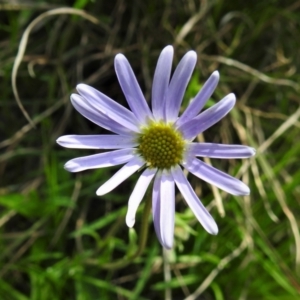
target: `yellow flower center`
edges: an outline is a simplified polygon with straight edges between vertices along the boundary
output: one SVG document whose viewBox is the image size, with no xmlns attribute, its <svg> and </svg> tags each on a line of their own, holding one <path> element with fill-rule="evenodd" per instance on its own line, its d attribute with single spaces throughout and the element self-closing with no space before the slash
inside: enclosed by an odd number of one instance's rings
<svg viewBox="0 0 300 300">
<path fill-rule="evenodd" d="M 161 123 L 160 122 L 156 123 L 152 122 L 148 127 L 144 128 L 138 139 L 139 143 L 138 150 L 139 154 L 144 158 L 148 166 L 153 168 L 164 169 L 169 169 L 182 161 L 185 148 L 185 143 L 180 133 L 173 128 L 172 125 Z"/>
</svg>

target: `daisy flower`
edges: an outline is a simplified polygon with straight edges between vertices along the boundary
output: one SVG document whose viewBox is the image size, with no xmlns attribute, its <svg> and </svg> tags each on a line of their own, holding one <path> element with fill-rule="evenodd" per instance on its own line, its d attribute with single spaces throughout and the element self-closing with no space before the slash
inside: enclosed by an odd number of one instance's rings
<svg viewBox="0 0 300 300">
<path fill-rule="evenodd" d="M 174 231 L 175 207 L 175 184 L 186 202 L 206 231 L 212 234 L 218 234 L 218 228 L 213 218 L 201 202 L 185 176 L 182 167 L 199 178 L 233 195 L 248 195 L 250 190 L 243 182 L 220 171 L 198 159 L 197 157 L 205 157 L 225 159 L 250 157 L 256 153 L 253 148 L 241 145 L 234 145 L 192 142 L 198 135 L 222 119 L 233 107 L 236 101 L 234 93 L 229 94 L 216 104 L 200 113 L 206 102 L 211 96 L 219 81 L 219 73 L 215 70 L 183 113 L 179 116 L 180 108 L 183 96 L 196 63 L 197 56 L 194 51 L 187 52 L 182 59 L 170 79 L 173 55 L 173 46 L 167 46 L 162 51 L 158 60 L 154 76 L 152 90 L 152 112 L 149 107 L 129 63 L 122 53 L 115 56 L 115 71 L 131 111 L 92 87 L 84 84 L 77 85 L 78 94 L 71 94 L 71 101 L 76 110 L 92 122 L 114 133 L 102 135 L 68 135 L 58 138 L 57 143 L 63 147 L 87 149 L 111 149 L 112 151 L 76 158 L 69 161 L 65 164 L 65 169 L 71 172 L 77 172 L 89 169 L 101 168 L 125 164 L 116 173 L 97 190 L 97 195 L 101 196 L 111 191 L 138 170 L 142 171 L 129 199 L 126 223 L 129 227 L 133 227 L 137 209 L 144 196 L 149 185 L 153 179 L 152 204 L 152 213 L 156 234 L 162 246 L 168 249 L 172 248 Z"/>
</svg>

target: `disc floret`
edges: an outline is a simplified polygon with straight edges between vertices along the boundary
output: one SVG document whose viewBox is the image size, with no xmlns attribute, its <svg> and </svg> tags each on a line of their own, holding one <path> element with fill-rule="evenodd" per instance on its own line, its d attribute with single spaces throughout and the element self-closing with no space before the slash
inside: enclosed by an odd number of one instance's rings
<svg viewBox="0 0 300 300">
<path fill-rule="evenodd" d="M 171 124 L 166 124 L 161 122 L 151 123 L 151 124 L 145 128 L 143 128 L 142 132 L 139 137 L 139 144 L 138 151 L 140 155 L 144 158 L 148 166 L 152 168 L 165 169 L 169 169 L 182 161 L 185 147 L 185 143 L 180 132 L 174 129 Z"/>
</svg>

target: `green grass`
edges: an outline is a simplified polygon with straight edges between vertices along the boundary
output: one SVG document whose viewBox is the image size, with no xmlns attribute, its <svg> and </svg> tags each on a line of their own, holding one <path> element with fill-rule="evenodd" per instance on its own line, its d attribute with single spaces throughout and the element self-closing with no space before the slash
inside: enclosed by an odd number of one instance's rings
<svg viewBox="0 0 300 300">
<path fill-rule="evenodd" d="M 231 1 L 194 1 L 79 1 L 28 2 L 17 5 L 0 4 L 0 232 L 0 300 L 101 299 L 217 299 L 263 299 L 286 300 L 300 298 L 300 244 L 299 236 L 300 174 L 299 169 L 300 129 L 299 38 L 299 2 L 272 0 L 260 2 Z M 158 56 L 162 48 L 170 43 L 175 47 L 174 67 L 187 50 L 194 49 L 198 54 L 198 62 L 184 99 L 183 106 L 187 105 L 213 71 L 218 69 L 221 75 L 220 84 L 206 106 L 211 106 L 231 91 L 237 95 L 237 105 L 226 118 L 199 137 L 210 142 L 239 143 L 257 148 L 256 158 L 249 160 L 210 160 L 213 165 L 243 180 L 251 189 L 251 197 L 235 197 L 214 189 L 189 174 L 192 186 L 215 218 L 220 230 L 217 236 L 207 234 L 187 207 L 179 194 L 176 208 L 175 245 L 172 250 L 163 252 L 158 242 L 150 218 L 147 243 L 143 253 L 130 260 L 138 248 L 144 201 L 138 211 L 136 225 L 131 231 L 126 227 L 125 220 L 128 199 L 138 177 L 137 173 L 109 194 L 98 198 L 94 191 L 118 169 L 110 168 L 71 174 L 63 169 L 64 162 L 74 157 L 95 153 L 91 151 L 60 148 L 54 141 L 63 134 L 93 134 L 106 132 L 78 114 L 71 106 L 69 97 L 78 82 L 86 82 L 122 104 L 126 104 L 113 68 L 114 55 L 122 51 L 130 61 L 147 99 L 151 99 L 152 78 Z M 16 103 L 11 82 L 12 71 L 22 36 L 31 21 L 46 11 L 60 7 L 63 2 L 66 7 L 84 9 L 88 15 L 62 14 L 45 17 L 31 30 L 16 80 L 20 99 L 36 128 L 30 126 Z M 90 20 L 88 14 L 97 19 L 96 23 Z M 226 214 L 222 218 L 222 204 Z M 218 205 L 215 199 L 221 199 L 222 203 Z"/>
</svg>

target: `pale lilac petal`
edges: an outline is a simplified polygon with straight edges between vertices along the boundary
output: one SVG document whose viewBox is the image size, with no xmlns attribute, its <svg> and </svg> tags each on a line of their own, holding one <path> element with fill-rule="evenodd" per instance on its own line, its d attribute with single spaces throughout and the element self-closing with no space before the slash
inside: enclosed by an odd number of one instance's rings
<svg viewBox="0 0 300 300">
<path fill-rule="evenodd" d="M 202 109 L 213 93 L 219 81 L 219 71 L 214 71 L 209 78 L 195 97 L 191 102 L 187 108 L 177 121 L 176 126 L 178 127 L 195 117 Z"/>
<path fill-rule="evenodd" d="M 214 235 L 218 234 L 218 227 L 216 223 L 213 218 L 198 198 L 196 194 L 189 183 L 187 179 L 184 175 L 180 167 L 178 166 L 172 169 L 172 174 L 175 182 L 179 190 L 183 196 L 186 202 L 195 215 L 198 220 L 207 232 Z"/>
<path fill-rule="evenodd" d="M 161 198 L 161 191 L 160 193 L 161 187 L 161 171 L 158 171 L 155 177 L 154 184 L 153 183 L 152 203 L 152 213 L 154 226 L 157 237 L 161 245 L 163 245 L 161 234 L 160 220 L 161 218 L 161 205 L 160 203 L 162 199 Z"/>
<path fill-rule="evenodd" d="M 135 155 L 135 157 L 133 158 L 117 172 L 97 190 L 96 194 L 99 196 L 103 195 L 110 192 L 111 191 L 129 177 L 139 169 L 145 164 L 145 162 L 142 158 Z"/>
<path fill-rule="evenodd" d="M 189 140 L 193 140 L 196 136 L 212 126 L 228 114 L 228 112 L 232 109 L 235 104 L 236 98 L 235 100 L 235 95 L 231 93 L 225 97 L 215 105 L 201 113 L 196 117 L 180 126 L 178 128 L 182 133 L 184 138 Z"/>
<path fill-rule="evenodd" d="M 72 104 L 76 110 L 86 118 L 101 127 L 113 132 L 123 135 L 132 135 L 132 134 L 131 130 L 116 122 L 116 121 L 109 118 L 99 111 L 97 110 L 93 107 L 82 97 L 76 94 L 72 94 L 71 96 L 71 100 Z"/>
<path fill-rule="evenodd" d="M 153 119 L 152 111 L 151 112 L 144 96 L 137 81 L 132 69 L 126 57 L 122 54 L 118 54 L 115 58 L 115 70 L 120 84 L 129 106 L 140 124 L 146 124 L 149 119 Z"/>
<path fill-rule="evenodd" d="M 159 221 L 160 225 L 160 233 L 163 247 L 167 249 L 171 249 L 173 245 L 174 228 L 175 216 L 175 186 L 173 178 L 171 174 L 167 171 L 163 171 L 161 179 L 160 192 L 160 217 Z"/>
<path fill-rule="evenodd" d="M 155 175 L 157 169 L 151 169 L 147 168 L 142 174 L 139 178 L 129 199 L 128 206 L 128 208 L 126 216 L 126 223 L 129 228 L 133 227 L 135 222 L 135 217 L 137 209 L 143 198 L 151 181 Z"/>
<path fill-rule="evenodd" d="M 235 195 L 249 195 L 250 193 L 249 187 L 239 180 L 199 160 L 195 158 L 187 158 L 187 161 L 183 163 L 183 166 L 190 172 L 201 179 L 229 193 Z"/>
<path fill-rule="evenodd" d="M 209 143 L 191 143 L 187 146 L 188 150 L 187 148 L 188 153 L 195 156 L 215 158 L 225 159 L 240 158 L 247 158 L 253 156 L 256 152 L 254 148 L 242 145 L 237 145 Z"/>
<path fill-rule="evenodd" d="M 159 121 L 164 119 L 164 114 L 163 114 L 166 97 L 167 92 L 170 80 L 170 76 L 172 67 L 173 53 L 173 46 L 166 46 L 162 51 L 159 57 L 155 71 L 153 79 L 152 92 L 152 108 L 153 114 L 156 120 Z"/>
<path fill-rule="evenodd" d="M 58 138 L 56 142 L 60 145 L 67 148 L 88 149 L 113 149 L 132 148 L 138 145 L 137 138 L 132 136 L 112 135 L 66 135 Z"/>
<path fill-rule="evenodd" d="M 89 169 L 93 169 L 113 166 L 123 164 L 129 161 L 136 156 L 136 149 L 129 148 L 125 149 L 96 154 L 77 158 L 71 160 L 66 163 L 64 167 L 67 170 L 71 172 L 77 172 Z"/>
<path fill-rule="evenodd" d="M 173 122 L 177 119 L 183 97 L 197 60 L 197 55 L 195 51 L 188 51 L 178 65 L 172 77 L 167 93 L 165 104 L 165 120 L 168 122 Z"/>
<path fill-rule="evenodd" d="M 80 95 L 84 97 L 88 101 L 91 106 L 100 111 L 109 118 L 114 120 L 125 127 L 135 132 L 140 132 L 139 123 L 137 119 L 133 113 L 126 108 L 116 102 L 97 90 L 92 87 L 85 84 L 79 84 L 76 88 Z"/>
</svg>

